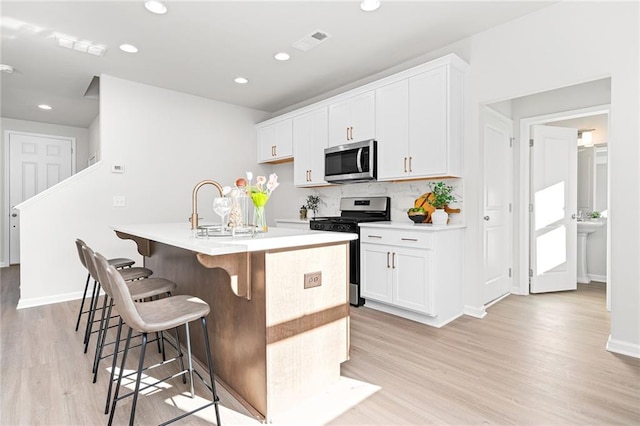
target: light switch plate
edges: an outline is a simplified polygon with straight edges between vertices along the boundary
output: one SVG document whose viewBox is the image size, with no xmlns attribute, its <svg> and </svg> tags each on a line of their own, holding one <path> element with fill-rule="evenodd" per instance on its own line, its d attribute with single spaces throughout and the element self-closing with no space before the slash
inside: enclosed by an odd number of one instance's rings
<svg viewBox="0 0 640 426">
<path fill-rule="evenodd" d="M 321 286 L 322 282 L 322 273 L 323 272 L 319 271 L 318 272 L 306 273 L 304 275 L 304 288 L 306 289 Z"/>
<path fill-rule="evenodd" d="M 126 205 L 126 200 L 125 196 L 113 196 L 113 206 L 116 207 L 125 207 Z"/>
</svg>

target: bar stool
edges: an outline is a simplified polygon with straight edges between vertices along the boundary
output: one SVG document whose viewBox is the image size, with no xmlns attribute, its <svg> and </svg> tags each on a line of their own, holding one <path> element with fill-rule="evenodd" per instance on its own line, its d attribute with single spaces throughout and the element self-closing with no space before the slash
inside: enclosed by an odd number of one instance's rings
<svg viewBox="0 0 640 426">
<path fill-rule="evenodd" d="M 98 321 L 95 320 L 95 312 L 101 308 L 97 307 L 101 288 L 100 283 L 94 275 L 94 283 L 92 295 L 88 312 L 83 343 L 84 343 L 84 352 L 86 354 L 93 330 L 93 323 Z M 126 281 L 140 280 L 151 276 L 153 272 L 149 269 L 144 267 L 134 267 L 130 266 L 125 269 L 120 269 L 119 272 Z M 78 239 L 76 241 L 76 245 L 81 262 L 88 272 L 87 284 L 91 276 L 91 272 L 89 271 L 85 257 L 82 251 L 82 247 L 87 245 L 82 240 Z M 105 304 L 103 302 L 103 309 Z"/>
<path fill-rule="evenodd" d="M 157 297 L 164 295 L 171 296 L 172 292 L 176 289 L 177 285 L 173 282 L 163 278 L 147 278 L 140 280 L 127 282 L 129 289 L 134 300 L 142 300 Z M 103 303 L 101 319 L 100 319 L 92 372 L 93 374 L 93 383 L 97 382 L 97 376 L 100 361 L 105 358 L 112 355 L 102 356 L 103 350 L 106 345 L 106 339 L 107 333 L 110 328 L 109 324 L 114 303 L 113 299 L 108 292 Z M 90 276 L 94 277 L 99 284 L 103 283 L 99 278 L 95 261 L 95 252 L 85 244 L 81 247 Z M 158 339 L 159 351 L 163 351 L 160 347 L 160 339 Z M 123 275 L 119 269 L 120 274 Z"/>
<path fill-rule="evenodd" d="M 80 308 L 78 314 L 75 329 L 76 332 L 78 330 L 82 315 L 91 311 L 87 310 L 84 310 L 84 306 L 91 277 L 90 273 L 88 272 Z M 112 259 L 108 259 L 109 264 L 118 269 L 134 266 L 135 261 L 127 258 L 114 258 Z M 82 245 L 86 245 L 81 239 L 76 239 L 76 246 L 80 260 L 83 266 L 88 270 L 82 250 Z M 90 304 L 91 307 L 96 288 L 96 283 L 94 283 L 94 287 L 92 293 L 92 298 Z"/>
<path fill-rule="evenodd" d="M 114 299 L 120 313 L 120 322 L 124 322 L 129 328 L 121 363 L 118 380 L 114 394 L 108 425 L 112 424 L 118 400 L 133 396 L 130 418 L 130 425 L 134 425 L 135 419 L 135 411 L 140 390 L 142 372 L 152 367 L 144 368 L 144 362 L 148 333 L 162 332 L 184 325 L 187 342 L 188 368 L 150 385 L 146 385 L 143 389 L 153 386 L 163 381 L 189 373 L 191 396 L 195 398 L 193 379 L 194 371 L 212 393 L 213 401 L 170 420 L 162 424 L 171 423 L 213 405 L 215 409 L 217 425 L 221 425 L 219 410 L 219 398 L 216 391 L 212 358 L 206 322 L 206 317 L 210 311 L 209 305 L 197 297 L 182 295 L 141 303 L 134 302 L 128 287 L 122 277 L 114 267 L 108 265 L 108 261 L 102 256 L 96 253 L 95 258 L 99 276 L 108 283 L 105 287 Z M 142 334 L 142 342 L 138 364 L 135 391 L 119 397 L 120 388 L 133 330 Z M 200 319 L 203 331 L 210 386 L 193 367 L 192 362 L 189 329 L 189 323 Z M 183 355 L 178 343 L 178 355 L 174 360 L 182 360 Z M 119 340 L 117 337 L 114 353 L 118 353 Z"/>
</svg>

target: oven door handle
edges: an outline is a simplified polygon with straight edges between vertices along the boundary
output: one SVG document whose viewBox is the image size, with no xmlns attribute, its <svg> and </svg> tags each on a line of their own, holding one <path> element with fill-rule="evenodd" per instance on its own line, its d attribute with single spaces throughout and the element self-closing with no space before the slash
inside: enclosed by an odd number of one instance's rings
<svg viewBox="0 0 640 426">
<path fill-rule="evenodd" d="M 363 147 L 362 147 L 358 149 L 357 154 L 357 160 L 356 158 L 358 172 L 361 173 L 363 172 L 362 163 L 362 155 Z"/>
</svg>

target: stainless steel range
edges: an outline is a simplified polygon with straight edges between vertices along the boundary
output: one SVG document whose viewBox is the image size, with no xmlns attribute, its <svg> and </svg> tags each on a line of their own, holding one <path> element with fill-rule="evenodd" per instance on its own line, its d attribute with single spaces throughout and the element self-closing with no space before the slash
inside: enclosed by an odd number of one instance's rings
<svg viewBox="0 0 640 426">
<path fill-rule="evenodd" d="M 390 197 L 343 197 L 340 201 L 340 216 L 316 218 L 310 221 L 310 229 L 335 232 L 346 232 L 360 234 L 358 223 L 364 222 L 385 221 L 390 221 Z M 350 304 L 356 306 L 361 306 L 366 302 L 360 295 L 360 239 L 350 241 Z"/>
</svg>

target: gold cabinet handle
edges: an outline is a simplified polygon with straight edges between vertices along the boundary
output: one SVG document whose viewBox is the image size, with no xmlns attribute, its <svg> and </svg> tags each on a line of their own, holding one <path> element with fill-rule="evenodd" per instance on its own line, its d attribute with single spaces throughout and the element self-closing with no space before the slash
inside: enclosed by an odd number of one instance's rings
<svg viewBox="0 0 640 426">
<path fill-rule="evenodd" d="M 350 139 L 353 140 L 353 127 L 350 127 Z"/>
<path fill-rule="evenodd" d="M 349 140 L 349 127 L 347 127 L 346 130 L 346 140 Z"/>
<path fill-rule="evenodd" d="M 387 252 L 387 268 L 390 268 L 390 254 L 391 253 Z"/>
<path fill-rule="evenodd" d="M 396 255 L 395 251 L 393 254 L 392 252 L 392 268 L 395 269 L 396 267 L 396 263 L 395 261 Z"/>
<path fill-rule="evenodd" d="M 309 182 L 313 181 L 312 180 L 312 170 L 309 170 L 309 176 L 308 174 L 309 178 Z"/>
<path fill-rule="evenodd" d="M 407 157 L 404 157 L 404 173 L 407 173 Z"/>
<path fill-rule="evenodd" d="M 412 158 L 410 155 L 409 160 L 409 172 L 412 172 Z"/>
</svg>

